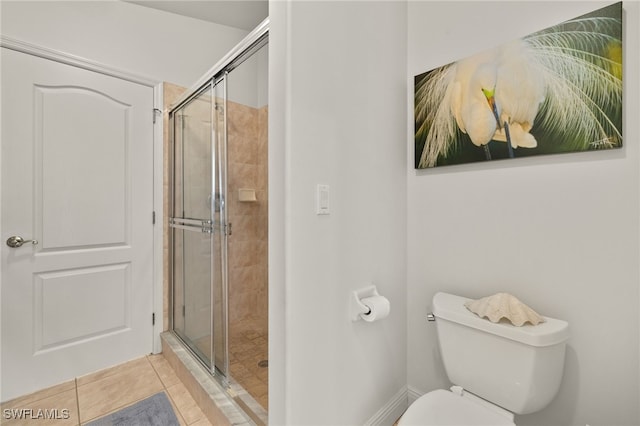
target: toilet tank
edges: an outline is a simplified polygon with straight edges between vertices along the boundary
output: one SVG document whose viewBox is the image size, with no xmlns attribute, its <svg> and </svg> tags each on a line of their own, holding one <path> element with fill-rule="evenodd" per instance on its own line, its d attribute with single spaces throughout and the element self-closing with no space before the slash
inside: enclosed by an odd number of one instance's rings
<svg viewBox="0 0 640 426">
<path fill-rule="evenodd" d="M 508 322 L 493 323 L 470 312 L 463 304 L 471 299 L 445 293 L 437 293 L 433 299 L 433 311 L 436 321 L 440 349 L 445 369 L 451 382 L 482 398 L 517 414 L 525 414 L 539 411 L 550 403 L 557 393 L 563 374 L 566 342 L 569 336 L 568 322 L 546 317 L 545 322 L 534 326 L 527 324 L 521 327 L 517 327 Z"/>
</svg>

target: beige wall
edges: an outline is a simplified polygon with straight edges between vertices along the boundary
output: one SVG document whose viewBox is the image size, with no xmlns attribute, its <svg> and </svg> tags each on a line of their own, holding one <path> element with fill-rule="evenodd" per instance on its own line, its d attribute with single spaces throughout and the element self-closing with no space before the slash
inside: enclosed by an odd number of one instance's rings
<svg viewBox="0 0 640 426">
<path fill-rule="evenodd" d="M 188 87 L 247 35 L 247 31 L 166 12 L 122 1 L 13 1 L 1 0 L 0 5 L 0 31 L 2 35 L 97 62 L 119 70 L 126 71 L 158 81 L 171 81 Z"/>
<path fill-rule="evenodd" d="M 408 385 L 418 394 L 449 385 L 438 351 L 436 329 L 423 320 L 435 292 L 443 291 L 477 299 L 503 290 L 512 293 L 544 315 L 569 321 L 570 332 L 563 378 L 557 397 L 544 410 L 514 419 L 518 425 L 639 425 L 639 267 L 639 162 L 640 112 L 638 75 L 640 71 L 640 2 L 623 3 L 624 72 L 624 145 L 623 149 L 521 158 L 510 161 L 486 162 L 413 171 L 413 151 L 408 153 L 408 256 L 407 260 L 408 340 Z M 608 2 L 557 2 L 552 3 L 534 2 L 408 2 L 408 73 L 409 77 L 606 6 Z M 491 21 L 499 25 L 488 32 L 482 24 Z M 407 102 L 413 104 L 413 86 L 408 86 Z M 409 116 L 408 128 L 413 129 L 413 115 Z M 595 312 L 606 312 L 606 319 L 599 316 Z"/>
<path fill-rule="evenodd" d="M 407 3 L 402 1 L 274 1 L 270 3 L 269 66 L 269 202 L 270 208 L 269 301 L 269 422 L 273 424 L 320 425 L 391 424 L 400 416 L 406 380 L 406 243 L 407 239 L 406 156 L 407 117 L 406 86 Z M 391 302 L 391 313 L 386 319 L 373 323 L 350 321 L 348 311 L 351 292 L 372 284 Z M 316 185 L 330 185 L 330 215 L 316 215 Z"/>
</svg>

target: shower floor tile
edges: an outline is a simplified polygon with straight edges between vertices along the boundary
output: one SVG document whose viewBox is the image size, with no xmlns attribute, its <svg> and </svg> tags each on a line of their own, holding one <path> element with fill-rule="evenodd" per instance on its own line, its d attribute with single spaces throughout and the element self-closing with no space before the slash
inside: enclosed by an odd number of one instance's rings
<svg viewBox="0 0 640 426">
<path fill-rule="evenodd" d="M 230 376 L 266 410 L 268 410 L 268 366 L 261 366 L 261 362 L 266 361 L 268 357 L 268 334 L 266 330 L 262 330 L 260 326 L 263 322 L 256 319 L 246 319 L 229 325 L 229 362 Z M 211 340 L 209 335 L 193 341 L 197 349 L 207 356 L 211 351 Z"/>
<path fill-rule="evenodd" d="M 51 423 L 39 419 L 38 424 L 58 424 L 80 425 L 131 405 L 164 390 L 170 400 L 180 424 L 186 426 L 206 426 L 210 423 L 166 360 L 162 354 L 146 356 L 123 364 L 78 378 L 1 404 L 2 413 L 6 409 L 48 409 L 69 410 L 69 418 L 63 421 L 57 420 Z M 13 425 L 34 424 L 27 420 L 3 420 L 2 425 Z"/>
<path fill-rule="evenodd" d="M 243 387 L 264 409 L 268 411 L 268 366 L 262 366 L 268 359 L 268 335 L 262 323 L 258 320 L 250 319 L 229 325 L 229 365 L 231 377 Z"/>
</svg>

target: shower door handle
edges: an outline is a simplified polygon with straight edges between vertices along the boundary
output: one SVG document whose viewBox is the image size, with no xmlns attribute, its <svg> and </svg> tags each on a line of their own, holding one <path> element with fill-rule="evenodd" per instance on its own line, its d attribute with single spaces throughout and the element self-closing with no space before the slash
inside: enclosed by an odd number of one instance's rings
<svg viewBox="0 0 640 426">
<path fill-rule="evenodd" d="M 29 242 L 33 245 L 39 244 L 37 240 L 26 240 L 19 236 L 12 236 L 7 239 L 6 243 L 8 247 L 14 248 L 18 248 L 22 246 L 24 244 Z"/>
<path fill-rule="evenodd" d="M 173 228 L 182 229 L 190 231 L 198 231 L 210 234 L 214 232 L 214 226 L 211 220 L 200 220 L 181 218 L 169 218 L 169 227 Z"/>
</svg>

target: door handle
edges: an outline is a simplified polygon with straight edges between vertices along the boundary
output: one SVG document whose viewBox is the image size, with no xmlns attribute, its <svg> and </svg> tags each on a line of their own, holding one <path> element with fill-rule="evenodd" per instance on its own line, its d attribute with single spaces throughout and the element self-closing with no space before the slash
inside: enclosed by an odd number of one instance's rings
<svg viewBox="0 0 640 426">
<path fill-rule="evenodd" d="M 9 247 L 13 248 L 17 248 L 22 246 L 23 244 L 31 242 L 32 246 L 33 245 L 39 244 L 37 240 L 24 240 L 22 237 L 18 236 L 12 236 L 7 239 L 6 243 Z"/>
</svg>

